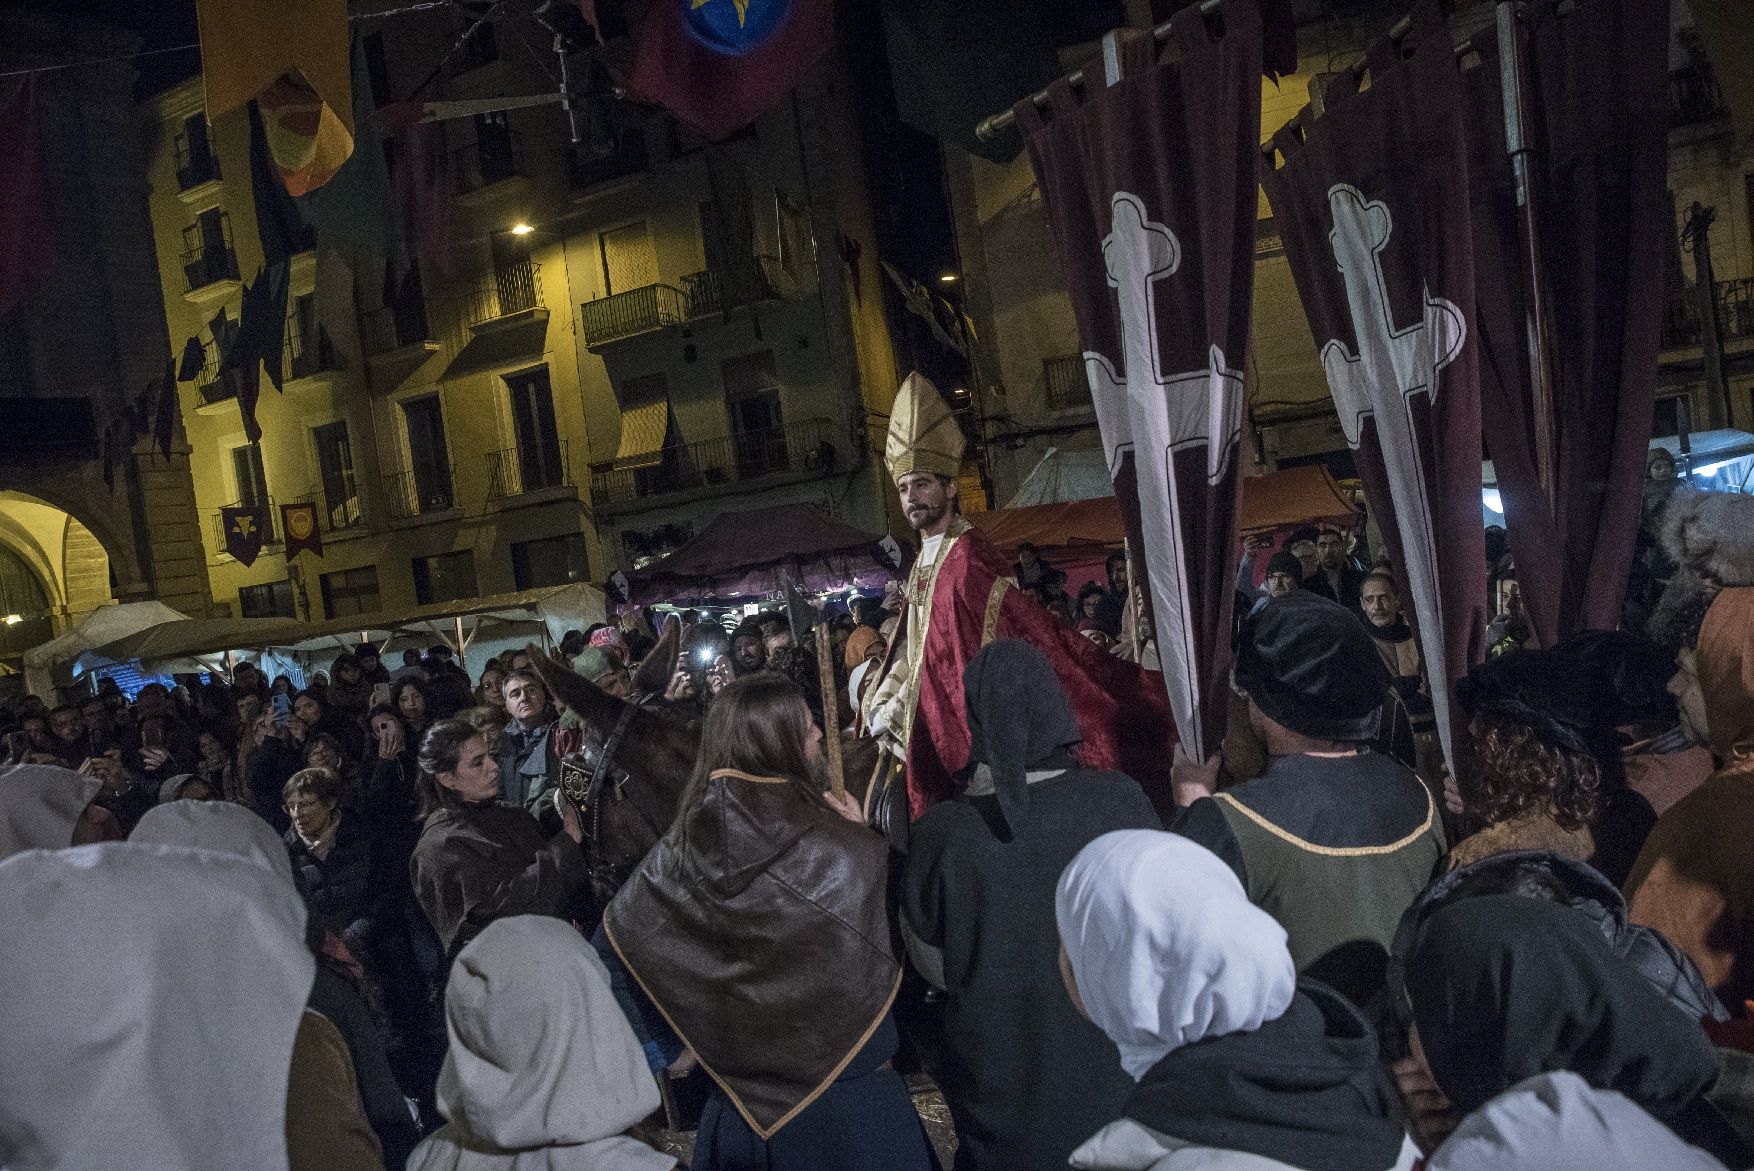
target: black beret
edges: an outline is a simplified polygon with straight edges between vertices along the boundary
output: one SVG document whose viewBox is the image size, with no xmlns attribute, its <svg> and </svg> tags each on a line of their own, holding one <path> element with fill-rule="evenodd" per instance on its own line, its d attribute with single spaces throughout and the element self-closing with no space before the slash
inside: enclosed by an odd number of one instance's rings
<svg viewBox="0 0 1754 1171">
<path fill-rule="evenodd" d="M 1352 611 L 1309 591 L 1300 590 L 1282 598 L 1270 598 L 1246 620 L 1240 637 L 1235 671 L 1238 684 L 1266 716 L 1291 731 L 1317 739 L 1351 742 L 1369 741 L 1377 734 L 1380 709 L 1392 684 L 1390 674 L 1364 625 Z"/>
</svg>

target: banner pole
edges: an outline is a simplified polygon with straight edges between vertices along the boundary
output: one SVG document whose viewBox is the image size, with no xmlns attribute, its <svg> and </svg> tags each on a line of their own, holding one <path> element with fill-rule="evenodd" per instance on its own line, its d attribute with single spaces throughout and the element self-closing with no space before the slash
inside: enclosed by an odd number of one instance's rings
<svg viewBox="0 0 1754 1171">
<path fill-rule="evenodd" d="M 1554 394 L 1551 363 L 1552 344 L 1550 307 L 1543 270 L 1533 179 L 1534 153 L 1529 141 L 1523 35 L 1519 27 L 1519 0 L 1497 0 L 1495 16 L 1507 150 L 1513 171 L 1520 229 L 1527 271 L 1527 308 L 1525 313 L 1530 369 L 1530 386 L 1537 476 L 1551 517 L 1557 510 Z"/>
<path fill-rule="evenodd" d="M 826 616 L 814 627 L 823 715 L 825 747 L 831 790 L 839 798 L 846 794 L 840 728 L 838 693 L 832 656 L 832 648 Z"/>
</svg>

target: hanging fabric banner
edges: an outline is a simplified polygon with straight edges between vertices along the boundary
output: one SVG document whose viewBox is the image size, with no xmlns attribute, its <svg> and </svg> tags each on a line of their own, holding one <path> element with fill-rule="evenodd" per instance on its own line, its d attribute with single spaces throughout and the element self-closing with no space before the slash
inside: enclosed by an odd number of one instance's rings
<svg viewBox="0 0 1754 1171">
<path fill-rule="evenodd" d="M 269 515 L 265 506 L 253 504 L 221 508 L 221 515 L 225 551 L 246 567 L 252 565 L 261 552 L 269 525 Z"/>
<path fill-rule="evenodd" d="M 1539 478 L 1526 316 L 1530 275 L 1506 139 L 1498 47 L 1489 33 L 1474 40 L 1482 64 L 1464 73 L 1463 119 L 1469 141 L 1484 435 L 1497 477 L 1521 593 L 1538 642 L 1545 647 L 1583 629 L 1616 629 L 1639 530 L 1660 345 L 1664 254 L 1674 238 L 1667 193 L 1668 59 L 1649 49 L 1668 40 L 1666 0 L 1542 0 L 1531 5 L 1526 120 L 1536 152 L 1535 208 L 1542 283 L 1551 317 L 1553 503 L 1550 507 Z"/>
<path fill-rule="evenodd" d="M 1361 73 L 1345 70 L 1325 89 L 1325 114 L 1306 123 L 1300 118 L 1276 134 L 1272 145 L 1283 162 L 1263 179 L 1337 410 L 1419 633 L 1446 757 L 1452 762 L 1451 685 L 1479 658 L 1486 619 L 1483 527 L 1480 522 L 1481 464 L 1479 369 L 1471 322 L 1475 299 L 1465 147 L 1460 117 L 1462 77 L 1436 0 L 1418 0 L 1405 42 L 1379 41 L 1368 50 L 1369 88 L 1360 90 Z"/>
<path fill-rule="evenodd" d="M 302 552 L 308 551 L 319 557 L 323 556 L 322 538 L 318 520 L 317 503 L 306 501 L 280 505 L 282 529 L 284 535 L 286 560 L 290 563 Z"/>
<path fill-rule="evenodd" d="M 1104 62 L 1088 68 L 1083 87 L 1056 82 L 1044 109 L 1028 98 L 1015 107 L 1064 263 L 1102 439 L 1134 557 L 1134 578 L 1148 588 L 1168 695 L 1185 756 L 1200 762 L 1215 754 L 1223 737 L 1227 699 L 1239 446 L 1251 304 L 1262 61 L 1262 27 L 1257 0 L 1226 0 L 1217 16 L 1205 17 L 1192 7 L 1175 16 L 1167 45 L 1158 45 L 1147 32 L 1106 38 Z"/>
</svg>

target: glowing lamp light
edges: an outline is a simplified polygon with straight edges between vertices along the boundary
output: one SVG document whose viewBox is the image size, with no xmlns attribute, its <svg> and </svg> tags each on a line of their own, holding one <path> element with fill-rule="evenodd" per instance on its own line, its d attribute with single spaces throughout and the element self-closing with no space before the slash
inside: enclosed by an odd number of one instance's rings
<svg viewBox="0 0 1754 1171">
<path fill-rule="evenodd" d="M 531 225 L 525 222 L 518 222 L 510 230 L 512 235 L 522 237 L 533 233 L 534 229 Z"/>
<path fill-rule="evenodd" d="M 22 623 L 24 619 L 20 614 L 15 613 L 6 615 L 2 620 L 6 626 L 11 626 Z"/>
<path fill-rule="evenodd" d="M 1500 490 L 1496 488 L 1488 488 L 1482 490 L 1482 501 L 1486 509 L 1500 516 L 1504 515 L 1502 496 Z"/>
<path fill-rule="evenodd" d="M 1727 459 L 1703 465 L 1692 469 L 1692 474 L 1698 476 L 1704 476 L 1708 477 L 1716 474 L 1734 461 Z"/>
<path fill-rule="evenodd" d="M 955 283 L 958 279 L 957 273 L 949 272 L 943 272 L 939 277 L 940 282 L 948 284 Z"/>
</svg>

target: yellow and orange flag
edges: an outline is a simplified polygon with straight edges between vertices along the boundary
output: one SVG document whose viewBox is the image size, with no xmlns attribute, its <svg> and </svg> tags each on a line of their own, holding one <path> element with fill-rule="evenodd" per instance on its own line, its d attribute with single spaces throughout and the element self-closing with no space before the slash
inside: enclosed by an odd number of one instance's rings
<svg viewBox="0 0 1754 1171">
<path fill-rule="evenodd" d="M 315 190 L 331 179 L 353 152 L 354 129 L 346 0 L 198 0 L 198 17 L 208 116 L 210 120 L 255 98 L 259 102 L 271 156 L 289 193 L 296 197 Z"/>
</svg>

